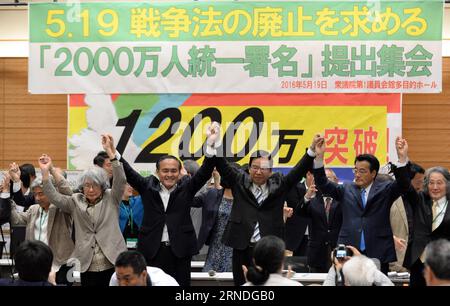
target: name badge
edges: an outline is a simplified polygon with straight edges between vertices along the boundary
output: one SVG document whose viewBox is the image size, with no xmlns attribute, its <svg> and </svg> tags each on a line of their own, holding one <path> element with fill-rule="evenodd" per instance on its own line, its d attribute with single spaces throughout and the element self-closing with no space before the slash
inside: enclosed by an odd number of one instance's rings
<svg viewBox="0 0 450 306">
<path fill-rule="evenodd" d="M 137 239 L 135 238 L 127 238 L 126 241 L 126 245 L 128 249 L 136 249 L 137 247 Z"/>
</svg>

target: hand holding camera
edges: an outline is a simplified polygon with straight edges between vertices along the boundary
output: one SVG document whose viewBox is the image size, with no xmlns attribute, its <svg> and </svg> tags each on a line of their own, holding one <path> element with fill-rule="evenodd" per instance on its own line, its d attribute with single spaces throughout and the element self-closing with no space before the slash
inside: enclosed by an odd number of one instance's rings
<svg viewBox="0 0 450 306">
<path fill-rule="evenodd" d="M 352 256 L 356 256 L 361 255 L 357 248 L 354 247 L 349 245 L 347 246 L 343 244 L 340 244 L 333 250 L 332 255 L 332 262 L 336 269 L 336 270 L 340 270 L 345 262 L 349 260 Z"/>
</svg>

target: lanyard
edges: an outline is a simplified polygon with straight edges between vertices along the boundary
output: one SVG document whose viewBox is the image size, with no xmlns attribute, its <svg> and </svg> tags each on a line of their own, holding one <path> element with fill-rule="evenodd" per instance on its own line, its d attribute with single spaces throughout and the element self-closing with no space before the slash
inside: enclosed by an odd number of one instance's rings
<svg viewBox="0 0 450 306">
<path fill-rule="evenodd" d="M 38 240 L 41 241 L 41 238 L 42 228 L 45 223 L 47 215 L 49 214 L 45 213 L 47 214 L 44 214 L 44 210 L 45 209 L 41 208 L 41 211 L 39 223 L 40 227 L 39 225 L 39 235 Z"/>
<path fill-rule="evenodd" d="M 133 233 L 133 223 L 134 225 L 133 218 L 133 211 L 130 203 L 129 205 L 125 205 L 126 211 L 127 209 L 128 216 L 130 227 L 131 233 Z"/>
</svg>

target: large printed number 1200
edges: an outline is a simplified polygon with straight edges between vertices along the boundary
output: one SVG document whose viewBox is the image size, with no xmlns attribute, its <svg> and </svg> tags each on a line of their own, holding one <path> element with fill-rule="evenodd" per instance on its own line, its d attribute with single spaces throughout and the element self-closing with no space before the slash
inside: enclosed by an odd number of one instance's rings
<svg viewBox="0 0 450 306">
<path fill-rule="evenodd" d="M 223 152 L 229 161 L 237 162 L 247 155 L 255 145 L 260 135 L 262 125 L 264 121 L 264 115 L 261 109 L 255 107 L 246 109 L 236 116 L 233 121 L 234 125 L 230 125 L 223 136 Z M 150 123 L 149 128 L 157 129 L 166 119 L 170 120 L 169 126 L 165 132 L 149 143 L 145 147 L 136 158 L 135 163 L 155 163 L 162 156 L 170 153 L 154 153 L 153 151 L 172 137 L 175 133 L 177 129 L 172 127 L 180 123 L 182 115 L 178 108 L 167 108 L 158 113 Z M 214 107 L 210 107 L 203 110 L 196 114 L 189 123 L 184 132 L 181 138 L 178 155 L 182 160 L 189 159 L 198 160 L 201 156 L 202 147 L 197 152 L 191 153 L 183 150 L 184 146 L 189 147 L 189 143 L 184 143 L 182 139 L 190 139 L 191 132 L 195 130 L 202 119 L 207 118 L 211 121 L 222 122 L 222 116 L 220 110 Z M 286 130 L 281 129 L 272 131 L 272 135 L 278 135 L 279 139 L 272 154 L 273 157 L 277 154 L 281 146 L 286 145 L 289 147 L 285 157 L 279 157 L 279 163 L 288 163 L 292 157 L 299 139 L 287 139 L 286 136 L 299 136 L 303 135 L 304 130 Z M 142 110 L 133 110 L 129 116 L 118 120 L 116 126 L 123 126 L 124 130 L 117 145 L 117 149 L 121 154 L 124 151 L 139 118 Z M 231 144 L 239 126 L 246 118 L 251 118 L 254 122 L 252 131 L 241 151 L 233 153 L 231 149 Z M 233 138 L 226 135 L 230 133 L 233 133 Z"/>
</svg>

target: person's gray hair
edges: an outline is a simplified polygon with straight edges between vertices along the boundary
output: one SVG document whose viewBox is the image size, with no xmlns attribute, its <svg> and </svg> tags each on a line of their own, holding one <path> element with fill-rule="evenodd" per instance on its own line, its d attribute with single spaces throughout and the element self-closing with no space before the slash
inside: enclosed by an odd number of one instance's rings
<svg viewBox="0 0 450 306">
<path fill-rule="evenodd" d="M 43 189 L 43 182 L 42 177 L 36 177 L 38 178 L 34 179 L 30 186 L 30 191 L 33 192 L 34 188 L 39 188 Z M 54 186 L 55 184 L 55 182 L 54 177 L 50 175 L 50 181 Z"/>
<path fill-rule="evenodd" d="M 357 255 L 359 256 L 354 256 L 344 264 L 342 269 L 345 281 L 347 285 L 354 286 L 372 286 L 374 283 L 376 278 L 376 274 L 378 270 L 376 264 L 369 258 L 363 255 Z"/>
<path fill-rule="evenodd" d="M 87 181 L 91 181 L 96 184 L 100 186 L 103 192 L 104 191 L 110 187 L 109 179 L 107 173 L 104 169 L 97 166 L 93 166 L 83 172 L 80 175 L 78 179 L 79 186 L 79 190 L 82 191 L 83 187 L 86 182 Z"/>
<path fill-rule="evenodd" d="M 440 279 L 446 280 L 450 280 L 450 241 L 443 239 L 439 239 L 429 243 L 425 249 L 425 262 L 433 272 L 436 277 Z"/>
<path fill-rule="evenodd" d="M 428 185 L 430 181 L 430 177 L 432 173 L 440 173 L 444 178 L 446 182 L 446 194 L 450 193 L 450 175 L 449 171 L 445 168 L 440 166 L 435 166 L 437 167 L 432 167 L 428 169 L 425 171 L 424 186 L 424 193 L 428 195 L 429 195 Z"/>
<path fill-rule="evenodd" d="M 198 163 L 196 161 L 192 160 L 185 160 L 183 163 L 183 167 L 184 167 L 186 171 L 190 176 L 194 176 L 199 169 L 200 167 Z"/>
</svg>

